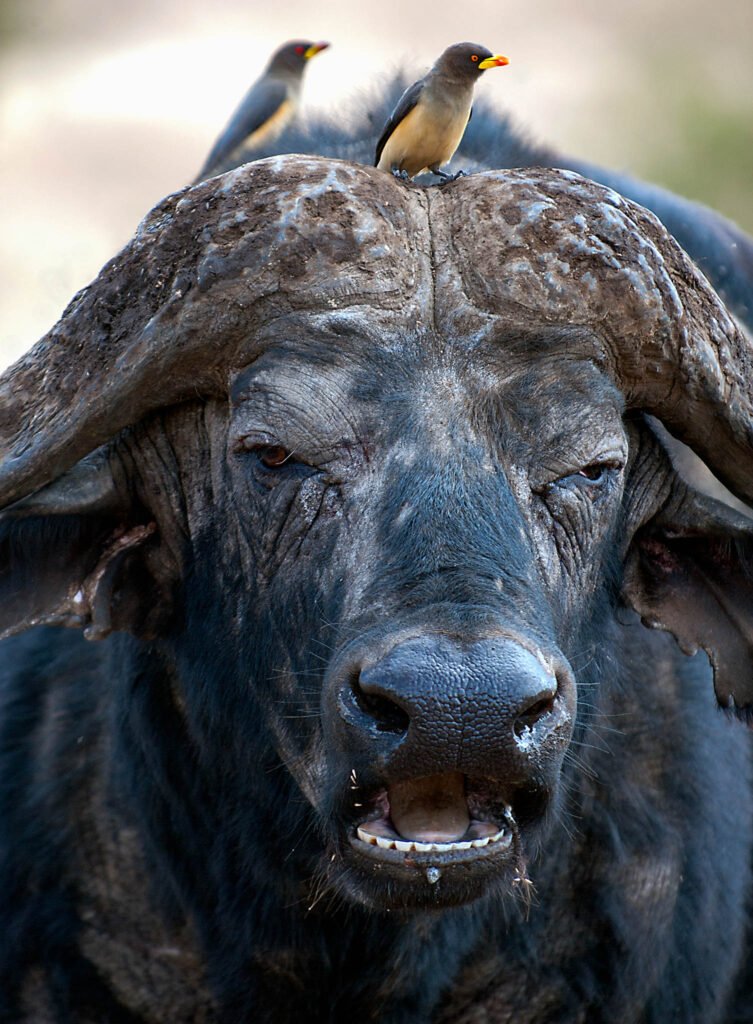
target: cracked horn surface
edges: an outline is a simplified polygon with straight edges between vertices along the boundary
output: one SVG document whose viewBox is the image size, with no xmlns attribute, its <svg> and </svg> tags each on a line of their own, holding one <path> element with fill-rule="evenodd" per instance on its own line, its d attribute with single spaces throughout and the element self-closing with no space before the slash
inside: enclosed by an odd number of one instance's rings
<svg viewBox="0 0 753 1024">
<path fill-rule="evenodd" d="M 455 338 L 493 332 L 502 345 L 511 332 L 555 325 L 573 327 L 562 339 L 576 354 L 602 362 L 626 395 L 627 405 L 651 412 L 694 449 L 740 497 L 753 502 L 753 479 L 748 468 L 753 440 L 750 403 L 751 357 L 748 342 L 700 273 L 653 215 L 609 190 L 569 172 L 546 169 L 489 172 L 464 178 L 443 189 L 410 188 L 371 168 L 321 158 L 290 156 L 262 160 L 168 197 L 145 218 L 133 239 L 69 305 L 59 323 L 0 379 L 0 506 L 11 504 L 61 475 L 83 456 L 150 411 L 201 394 L 224 395 L 230 373 L 251 361 L 259 351 L 258 328 L 295 311 L 364 317 L 395 335 L 405 325 Z"/>
</svg>

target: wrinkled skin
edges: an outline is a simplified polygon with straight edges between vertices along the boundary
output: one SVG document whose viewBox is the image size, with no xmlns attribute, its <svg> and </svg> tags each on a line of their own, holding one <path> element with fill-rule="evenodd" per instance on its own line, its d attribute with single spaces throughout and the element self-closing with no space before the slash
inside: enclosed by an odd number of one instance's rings
<svg viewBox="0 0 753 1024">
<path fill-rule="evenodd" d="M 753 821 L 748 732 L 714 704 L 748 706 L 749 521 L 691 490 L 677 475 L 644 412 L 657 413 L 676 431 L 719 382 L 726 396 L 743 394 L 747 355 L 724 312 L 650 218 L 573 176 L 531 171 L 459 181 L 434 199 L 371 172 L 315 161 L 279 161 L 169 202 L 144 226 L 137 262 L 147 328 L 132 348 L 146 363 L 120 361 L 133 389 L 100 411 L 77 380 L 73 398 L 39 407 L 45 435 L 19 432 L 5 483 L 13 499 L 50 485 L 6 513 L 5 628 L 49 624 L 7 641 L 0 760 L 14 784 L 2 797 L 4 901 L 0 906 L 0 1020 L 193 1021 L 586 1022 L 728 1024 L 752 1012 L 744 972 Z M 437 856 L 378 854 L 355 838 L 355 826 L 404 782 L 456 772 L 484 812 L 508 804 L 514 823 L 509 851 Z M 727 353 L 718 375 L 696 368 L 685 337 L 683 395 L 629 373 L 642 344 L 661 368 L 677 323 L 694 325 L 693 345 Z M 108 325 L 92 357 L 108 366 L 131 301 L 124 255 L 69 315 L 91 324 L 109 297 Z M 530 665 L 536 680 L 556 680 L 550 697 L 513 708 L 515 687 Z M 182 216 L 203 246 L 194 268 L 173 267 L 191 247 L 163 225 Z M 752 472 L 742 456 L 721 470 L 742 497 L 750 497 Z M 690 438 L 705 454 L 726 428 L 744 451 L 745 427 L 732 422 Z M 20 404 L 61 389 L 53 373 L 26 389 L 7 385 Z M 154 376 L 164 337 L 186 362 Z M 672 637 L 711 653 L 687 659 Z M 57 626 L 86 626 L 92 646 Z M 160 291 L 182 292 L 167 314 Z M 96 465 L 76 462 L 102 444 Z M 265 255 L 251 271 L 250 242 Z"/>
</svg>

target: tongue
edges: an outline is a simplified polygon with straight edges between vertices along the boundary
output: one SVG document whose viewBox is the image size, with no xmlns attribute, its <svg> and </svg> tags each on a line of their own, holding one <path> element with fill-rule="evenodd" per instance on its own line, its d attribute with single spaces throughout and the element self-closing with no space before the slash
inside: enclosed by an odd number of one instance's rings
<svg viewBox="0 0 753 1024">
<path fill-rule="evenodd" d="M 452 842 L 460 840 L 467 830 L 470 822 L 465 792 L 464 776 L 460 773 L 452 772 L 394 784 L 389 787 L 388 794 L 391 818 L 397 832 L 405 839 L 424 842 Z"/>
</svg>

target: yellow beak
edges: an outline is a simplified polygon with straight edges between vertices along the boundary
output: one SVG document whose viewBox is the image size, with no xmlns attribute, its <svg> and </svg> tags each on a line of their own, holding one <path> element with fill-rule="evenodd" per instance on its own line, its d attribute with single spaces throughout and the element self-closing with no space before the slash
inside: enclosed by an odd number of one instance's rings
<svg viewBox="0 0 753 1024">
<path fill-rule="evenodd" d="M 328 48 L 330 44 L 326 42 L 322 42 L 320 43 L 313 44 L 304 52 L 304 58 L 308 60 L 320 52 Z"/>
<path fill-rule="evenodd" d="M 478 65 L 479 70 L 484 70 L 498 66 L 504 66 L 509 64 L 508 58 L 502 55 L 494 55 L 480 62 Z"/>
</svg>

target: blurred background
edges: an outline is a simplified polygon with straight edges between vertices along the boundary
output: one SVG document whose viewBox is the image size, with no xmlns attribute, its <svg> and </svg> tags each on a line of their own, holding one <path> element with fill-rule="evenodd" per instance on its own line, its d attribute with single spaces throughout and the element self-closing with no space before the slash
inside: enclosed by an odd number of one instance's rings
<svg viewBox="0 0 753 1024">
<path fill-rule="evenodd" d="M 304 108 L 331 108 L 351 101 L 383 72 L 402 67 L 418 78 L 448 43 L 469 39 L 510 57 L 511 66 L 483 77 L 478 91 L 514 115 L 531 137 L 566 152 L 645 177 L 716 208 L 753 233 L 753 0 L 570 0 L 566 5 L 556 0 L 380 0 L 372 6 L 350 0 L 278 0 L 274 3 L 257 0 L 45 0 L 0 0 L 0 367 L 17 357 L 54 323 L 69 300 L 130 237 L 141 218 L 162 196 L 190 182 L 234 107 L 278 44 L 295 37 L 331 41 L 332 48 L 311 62 L 304 86 Z"/>
</svg>

